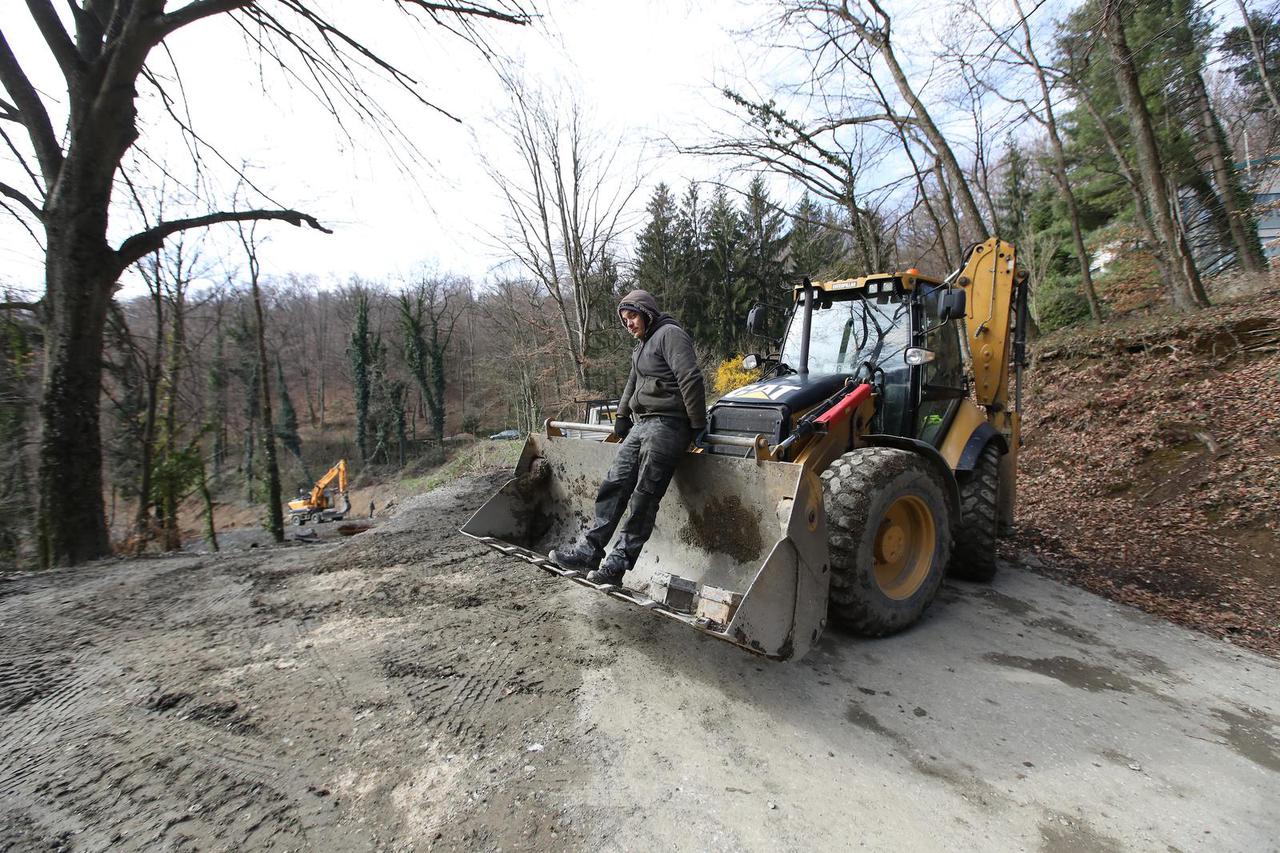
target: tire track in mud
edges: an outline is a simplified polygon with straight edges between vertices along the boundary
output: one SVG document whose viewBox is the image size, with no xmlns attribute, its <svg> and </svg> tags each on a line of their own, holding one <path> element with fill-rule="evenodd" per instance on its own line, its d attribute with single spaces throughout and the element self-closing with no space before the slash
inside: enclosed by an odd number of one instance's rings
<svg viewBox="0 0 1280 853">
<path fill-rule="evenodd" d="M 383 526 L 352 540 L 213 556 L 114 561 L 78 571 L 4 580 L 0 590 L 0 627 L 8 640 L 0 652 L 0 848 L 177 849 L 484 847 L 521 848 L 559 820 L 546 804 L 573 782 L 580 757 L 568 748 L 530 756 L 529 743 L 555 744 L 573 729 L 581 663 L 595 659 L 593 649 L 572 647 L 565 627 L 568 587 L 521 563 L 511 563 L 455 531 L 495 486 L 479 478 L 414 499 Z M 572 845 L 573 832 L 560 831 L 558 846 Z"/>
<path fill-rule="evenodd" d="M 217 638 L 234 643 L 255 632 L 235 628 L 236 615 L 253 613 L 243 602 L 248 585 L 227 575 L 245 563 L 232 559 L 217 572 L 202 572 L 200 563 L 147 561 L 119 574 L 123 580 L 101 584 L 97 567 L 88 570 L 85 586 L 48 587 L 40 622 L 23 616 L 0 623 L 22 635 L 0 652 L 0 697 L 4 697 L 0 728 L 0 789 L 8 802 L 24 802 L 28 812 L 17 822 L 20 841 L 0 832 L 0 848 L 68 836 L 87 849 L 129 849 L 262 846 L 282 841 L 294 847 L 306 841 L 302 813 L 287 790 L 299 787 L 294 779 L 281 787 L 281 765 L 235 716 L 236 702 L 198 697 L 199 671 L 215 669 L 207 660 L 190 659 L 182 643 Z M 36 656 L 31 651 L 76 640 L 84 647 L 77 656 Z M 189 685 L 188 692 L 163 694 L 161 685 L 171 682 Z M 136 658 L 151 652 L 145 678 Z M 2 604 L 19 606 L 25 596 L 11 595 Z"/>
</svg>

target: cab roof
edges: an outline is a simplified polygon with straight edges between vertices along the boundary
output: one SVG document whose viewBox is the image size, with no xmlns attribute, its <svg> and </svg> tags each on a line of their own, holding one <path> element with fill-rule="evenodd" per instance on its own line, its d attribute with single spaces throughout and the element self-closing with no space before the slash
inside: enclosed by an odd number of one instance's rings
<svg viewBox="0 0 1280 853">
<path fill-rule="evenodd" d="M 913 271 L 906 272 L 880 273 L 860 277 L 817 282 L 813 282 L 812 286 L 821 293 L 837 293 L 847 291 L 868 290 L 874 293 L 879 291 L 887 285 L 891 288 L 899 286 L 905 290 L 913 290 L 921 284 L 932 286 L 943 286 L 943 280 Z M 794 285 L 794 290 L 798 292 L 803 290 L 803 283 Z"/>
</svg>

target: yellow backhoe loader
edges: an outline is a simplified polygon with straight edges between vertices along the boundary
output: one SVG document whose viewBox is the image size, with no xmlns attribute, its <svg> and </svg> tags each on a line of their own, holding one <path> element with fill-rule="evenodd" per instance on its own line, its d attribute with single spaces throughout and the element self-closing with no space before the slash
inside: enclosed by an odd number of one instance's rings
<svg viewBox="0 0 1280 853">
<path fill-rule="evenodd" d="M 617 444 L 565 437 L 610 427 L 550 421 L 528 439 L 512 479 L 463 526 L 462 533 L 544 569 L 767 657 L 799 658 L 817 641 L 830 616 L 862 635 L 880 636 L 907 628 L 929 607 L 946 573 L 983 581 L 995 572 L 995 539 L 1013 515 L 1028 285 L 1011 245 L 994 238 L 969 248 L 961 268 L 942 281 L 913 271 L 796 286 L 781 349 L 769 357 L 747 356 L 746 367 L 762 369 L 765 378 L 722 396 L 710 409 L 708 446 L 686 454 L 660 507 L 655 531 L 623 586 L 598 586 L 547 559 L 548 549 L 579 534 Z M 747 319 L 751 332 L 764 334 L 769 307 L 755 306 Z M 1008 394 L 1013 366 L 1015 394 Z"/>
<path fill-rule="evenodd" d="M 342 520 L 350 510 L 347 477 L 347 463 L 343 458 L 327 471 L 308 492 L 301 490 L 298 498 L 290 501 L 288 505 L 289 514 L 296 525 L 301 526 L 313 520 L 324 522 Z"/>
</svg>

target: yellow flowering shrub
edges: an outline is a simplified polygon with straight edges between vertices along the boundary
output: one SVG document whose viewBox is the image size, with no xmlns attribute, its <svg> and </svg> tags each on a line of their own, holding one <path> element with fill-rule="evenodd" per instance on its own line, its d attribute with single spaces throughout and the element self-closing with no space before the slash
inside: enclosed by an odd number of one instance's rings
<svg viewBox="0 0 1280 853">
<path fill-rule="evenodd" d="M 747 370 L 742 367 L 743 355 L 737 355 L 723 361 L 717 366 L 713 381 L 713 390 L 718 396 L 756 381 L 761 377 L 761 370 Z"/>
</svg>

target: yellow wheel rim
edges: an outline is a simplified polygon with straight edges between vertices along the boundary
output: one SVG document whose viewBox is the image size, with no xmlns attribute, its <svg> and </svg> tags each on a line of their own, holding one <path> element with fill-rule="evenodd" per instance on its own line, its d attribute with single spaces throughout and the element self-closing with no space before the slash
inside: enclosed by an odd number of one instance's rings
<svg viewBox="0 0 1280 853">
<path fill-rule="evenodd" d="M 936 534 L 934 520 L 926 503 L 918 497 L 909 495 L 899 498 L 890 506 L 882 519 L 876 535 L 874 549 L 874 570 L 876 581 L 882 592 L 890 598 L 900 600 L 908 598 L 915 593 L 928 575 L 933 559 Z"/>
</svg>

